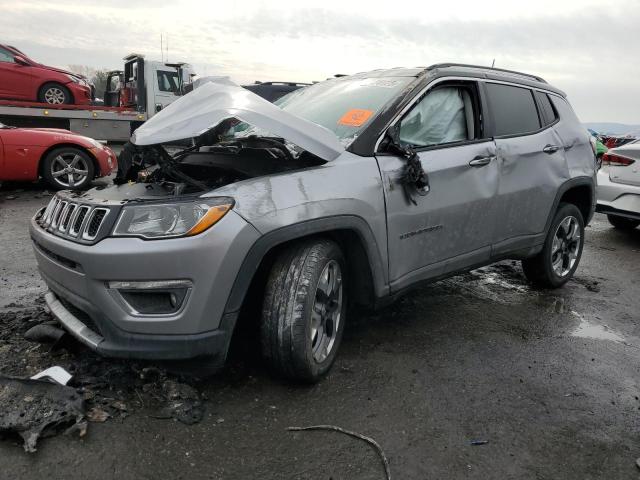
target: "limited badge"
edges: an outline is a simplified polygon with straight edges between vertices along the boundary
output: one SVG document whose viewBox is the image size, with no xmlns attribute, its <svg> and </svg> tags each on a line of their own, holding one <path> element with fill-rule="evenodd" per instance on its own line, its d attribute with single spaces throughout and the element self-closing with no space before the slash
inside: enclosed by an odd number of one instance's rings
<svg viewBox="0 0 640 480">
<path fill-rule="evenodd" d="M 351 109 L 344 114 L 338 121 L 339 125 L 358 127 L 364 124 L 372 115 L 374 111 L 363 109 Z"/>
</svg>

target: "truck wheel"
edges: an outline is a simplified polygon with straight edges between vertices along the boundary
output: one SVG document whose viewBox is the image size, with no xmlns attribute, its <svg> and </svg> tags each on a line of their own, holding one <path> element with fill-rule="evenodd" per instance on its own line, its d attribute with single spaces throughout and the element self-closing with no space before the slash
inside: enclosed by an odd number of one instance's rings
<svg viewBox="0 0 640 480">
<path fill-rule="evenodd" d="M 95 167 L 93 162 L 87 153 L 79 149 L 71 147 L 62 147 L 52 151 L 44 158 L 42 166 L 42 175 L 49 184 L 56 189 L 63 189 L 82 190 L 88 188 L 93 180 L 95 172 Z"/>
<path fill-rule="evenodd" d="M 618 229 L 625 230 L 632 230 L 636 228 L 640 224 L 640 220 L 630 219 L 614 215 L 607 215 L 607 219 L 611 225 Z"/>
<path fill-rule="evenodd" d="M 527 278 L 536 285 L 547 288 L 557 288 L 565 284 L 573 275 L 579 263 L 584 243 L 584 221 L 580 211 L 574 204 L 561 203 L 548 231 L 542 252 L 533 257 L 522 261 L 523 270 Z"/>
<path fill-rule="evenodd" d="M 345 320 L 346 309 L 345 274 L 346 270 L 344 257 L 338 245 L 332 241 L 324 239 L 315 239 L 294 246 L 283 252 L 276 260 L 269 275 L 263 305 L 261 331 L 261 342 L 263 355 L 275 373 L 291 379 L 312 383 L 322 378 L 331 368 L 341 341 Z"/>
<path fill-rule="evenodd" d="M 60 104 L 72 104 L 73 100 L 71 94 L 67 88 L 60 84 L 56 83 L 47 83 L 41 87 L 38 96 L 38 101 L 44 103 L 59 105 Z"/>
</svg>

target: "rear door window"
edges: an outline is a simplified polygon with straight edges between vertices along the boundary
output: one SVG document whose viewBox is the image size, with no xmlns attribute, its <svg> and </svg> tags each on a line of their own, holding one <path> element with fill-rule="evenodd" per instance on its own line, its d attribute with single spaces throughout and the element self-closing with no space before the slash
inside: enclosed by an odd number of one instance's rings
<svg viewBox="0 0 640 480">
<path fill-rule="evenodd" d="M 530 133 L 540 129 L 541 125 L 532 91 L 526 88 L 500 84 L 486 83 L 487 98 L 489 107 L 493 114 L 495 130 L 495 136 L 499 136 L 518 135 Z"/>
</svg>

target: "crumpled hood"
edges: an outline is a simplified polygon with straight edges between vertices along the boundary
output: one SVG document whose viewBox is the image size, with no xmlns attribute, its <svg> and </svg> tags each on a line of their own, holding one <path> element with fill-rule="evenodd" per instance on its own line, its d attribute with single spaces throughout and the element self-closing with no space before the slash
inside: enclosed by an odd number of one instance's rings
<svg viewBox="0 0 640 480">
<path fill-rule="evenodd" d="M 327 161 L 334 160 L 345 150 L 334 133 L 319 125 L 289 113 L 255 94 L 237 85 L 224 84 L 212 81 L 203 84 L 188 94 L 178 99 L 166 107 L 137 129 L 131 138 L 131 142 L 137 145 L 150 145 L 196 137 L 216 126 L 226 119 L 237 118 L 253 126 L 285 139 L 319 157 Z"/>
</svg>

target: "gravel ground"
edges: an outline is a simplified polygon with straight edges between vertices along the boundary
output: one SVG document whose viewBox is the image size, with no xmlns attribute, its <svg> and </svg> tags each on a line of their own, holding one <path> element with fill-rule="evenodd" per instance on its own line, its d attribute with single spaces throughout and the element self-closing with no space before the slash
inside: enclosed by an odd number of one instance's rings
<svg viewBox="0 0 640 480">
<path fill-rule="evenodd" d="M 52 364 L 74 369 L 89 407 L 106 411 L 107 422 L 90 423 L 86 437 L 60 435 L 39 441 L 37 454 L 26 454 L 15 438 L 0 441 L 0 478 L 97 478 L 326 479 L 384 479 L 384 470 L 376 451 L 364 442 L 335 432 L 288 432 L 287 427 L 330 423 L 374 438 L 386 452 L 394 479 L 466 478 L 605 479 L 640 478 L 636 460 L 640 455 L 640 228 L 627 234 L 613 229 L 599 214 L 587 229 L 583 258 L 575 278 L 559 291 L 538 291 L 527 285 L 518 262 L 505 262 L 419 288 L 391 306 L 375 313 L 356 313 L 351 316 L 334 370 L 316 386 L 296 386 L 270 378 L 250 341 L 237 346 L 226 370 L 210 379 L 195 381 L 167 373 L 151 365 L 103 360 L 73 344 L 57 351 L 22 339 L 27 326 L 49 320 L 38 301 L 45 288 L 37 273 L 27 231 L 29 217 L 50 199 L 38 185 L 5 185 L 0 191 L 0 373 L 26 376 Z M 169 408 L 176 388 L 195 396 L 201 421 L 189 425 Z"/>
</svg>

